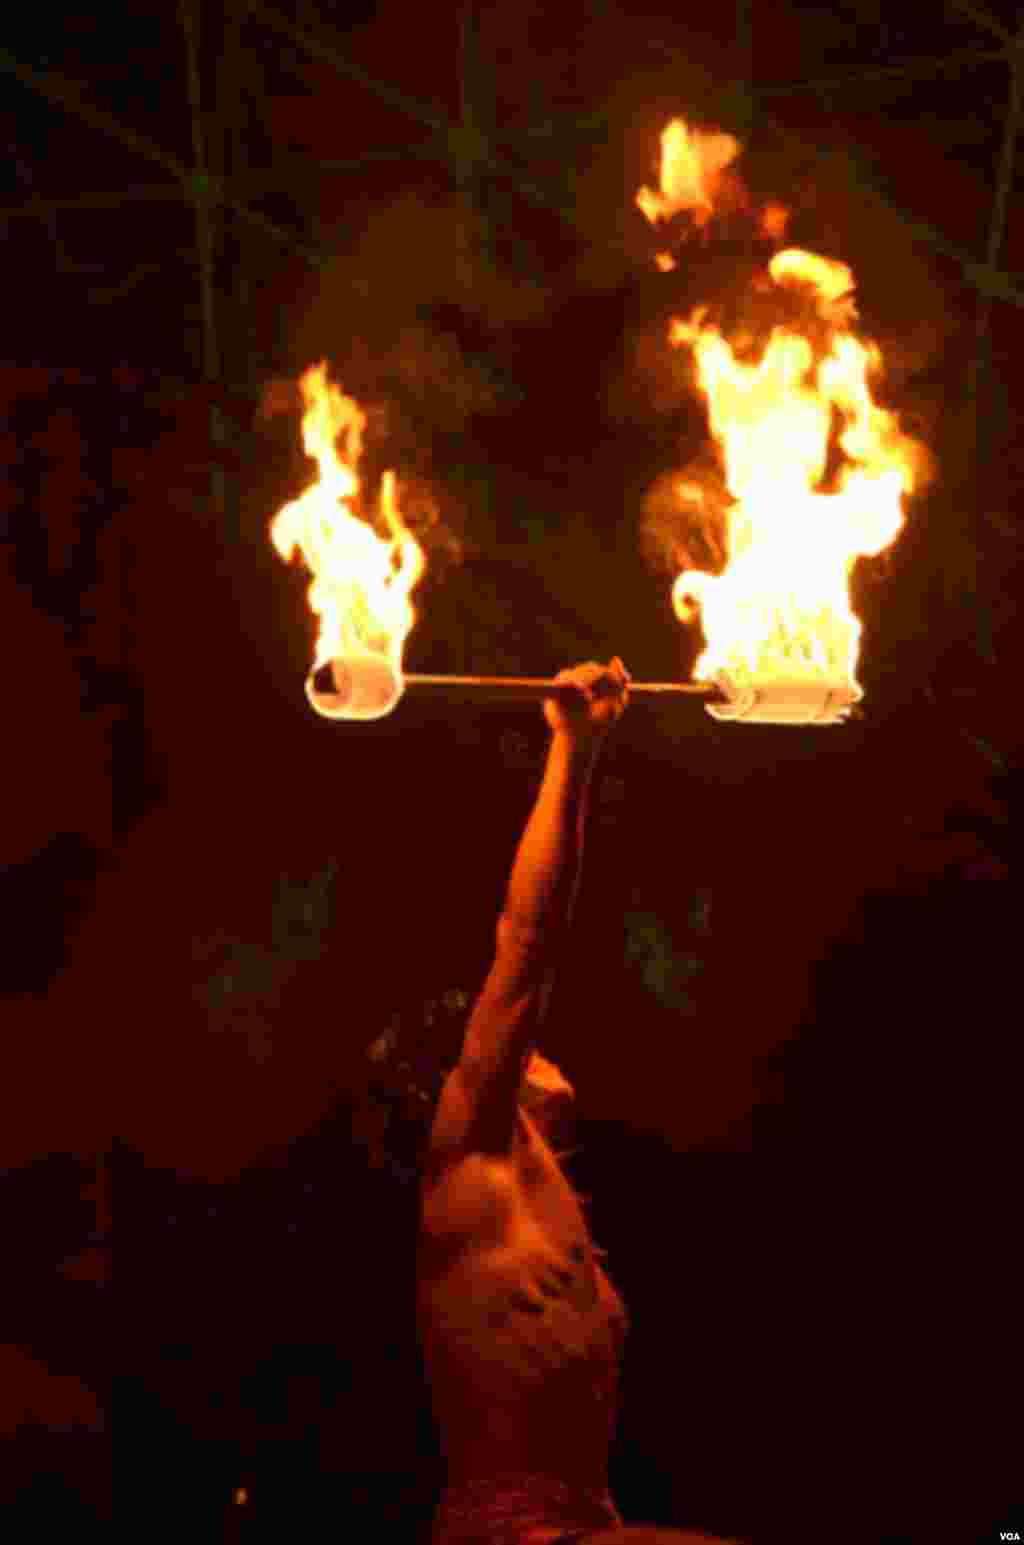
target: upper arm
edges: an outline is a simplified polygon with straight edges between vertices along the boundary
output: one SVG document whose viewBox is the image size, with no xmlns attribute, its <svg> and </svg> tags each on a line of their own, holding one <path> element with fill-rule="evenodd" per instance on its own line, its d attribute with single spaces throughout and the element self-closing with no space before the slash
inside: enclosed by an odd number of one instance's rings
<svg viewBox="0 0 1024 1545">
<path fill-rule="evenodd" d="M 497 930 L 497 946 L 494 962 L 468 1021 L 460 1061 L 452 1076 L 434 1128 L 435 1144 L 450 1153 L 506 1154 L 511 1148 L 522 1078 L 548 1003 L 552 974 L 547 942 L 537 931 L 520 929 L 506 918 L 500 918 Z"/>
</svg>

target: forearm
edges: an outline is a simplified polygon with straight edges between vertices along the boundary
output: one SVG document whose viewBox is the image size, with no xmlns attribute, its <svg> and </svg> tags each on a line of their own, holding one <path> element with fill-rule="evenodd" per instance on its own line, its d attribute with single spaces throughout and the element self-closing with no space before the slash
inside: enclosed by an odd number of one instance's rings
<svg viewBox="0 0 1024 1545">
<path fill-rule="evenodd" d="M 591 780 L 597 754 L 597 743 L 555 733 L 550 744 L 542 783 L 515 856 L 502 915 L 503 920 L 522 930 L 540 934 L 556 942 L 567 930 L 580 880 L 585 826 Z"/>
</svg>

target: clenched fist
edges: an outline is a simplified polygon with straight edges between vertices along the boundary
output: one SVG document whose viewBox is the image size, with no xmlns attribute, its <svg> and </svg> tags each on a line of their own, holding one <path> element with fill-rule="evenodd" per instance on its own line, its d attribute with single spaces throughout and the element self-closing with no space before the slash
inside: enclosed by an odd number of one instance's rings
<svg viewBox="0 0 1024 1545">
<path fill-rule="evenodd" d="M 592 743 L 601 738 L 622 716 L 628 701 L 629 674 L 620 658 L 615 656 L 606 667 L 591 661 L 559 672 L 555 679 L 558 684 L 567 684 L 577 688 L 576 697 L 566 700 L 551 698 L 545 700 L 543 709 L 546 720 L 555 734 L 583 743 Z"/>
</svg>

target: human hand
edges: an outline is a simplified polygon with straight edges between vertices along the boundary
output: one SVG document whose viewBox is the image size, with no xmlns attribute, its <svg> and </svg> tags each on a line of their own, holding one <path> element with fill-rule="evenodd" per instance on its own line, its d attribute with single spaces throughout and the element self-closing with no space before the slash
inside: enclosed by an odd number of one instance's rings
<svg viewBox="0 0 1024 1545">
<path fill-rule="evenodd" d="M 555 735 L 564 737 L 574 743 L 592 745 L 600 741 L 621 717 L 628 702 L 629 674 L 620 658 L 615 656 L 606 667 L 593 662 L 560 671 L 555 678 L 555 683 L 571 685 L 577 688 L 576 695 L 566 700 L 553 697 L 545 699 L 543 706 L 545 719 Z"/>
</svg>

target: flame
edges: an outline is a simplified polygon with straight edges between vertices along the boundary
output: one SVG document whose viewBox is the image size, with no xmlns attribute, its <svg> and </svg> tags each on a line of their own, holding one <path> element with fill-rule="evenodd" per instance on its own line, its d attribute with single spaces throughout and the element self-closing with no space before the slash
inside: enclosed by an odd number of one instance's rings
<svg viewBox="0 0 1024 1545">
<path fill-rule="evenodd" d="M 378 510 L 388 536 L 382 537 L 352 509 L 361 488 L 357 471 L 366 419 L 356 402 L 328 382 L 325 363 L 308 368 L 298 383 L 306 406 L 301 426 L 304 449 L 317 466 L 317 477 L 300 497 L 284 506 L 271 522 L 270 537 L 280 557 L 289 562 L 297 549 L 313 576 L 308 592 L 308 604 L 319 620 L 313 671 L 333 660 L 347 657 L 388 663 L 400 688 L 402 647 L 416 619 L 410 596 L 425 567 L 422 548 L 400 518 L 393 471 L 383 473 Z"/>
<path fill-rule="evenodd" d="M 864 695 L 856 679 L 862 627 L 850 605 L 849 578 L 856 558 L 880 554 L 896 537 L 905 522 L 904 503 L 928 463 L 925 448 L 898 429 L 896 418 L 873 401 L 867 378 L 882 366 L 878 348 L 855 337 L 854 278 L 847 265 L 792 247 L 776 254 L 756 283 L 761 292 L 776 290 L 782 311 L 788 290 L 810 301 L 803 322 L 773 325 L 767 338 L 738 337 L 742 360 L 702 306 L 670 327 L 672 344 L 690 346 L 732 503 L 726 512 L 726 566 L 719 576 L 687 569 L 675 581 L 672 603 L 681 621 L 691 622 L 699 610 L 707 643 L 693 670 L 697 680 L 724 679 L 739 688 L 771 683 L 823 682 L 844 691 L 850 703 Z M 769 205 L 760 218 L 761 234 L 784 233 L 787 211 L 780 205 Z M 694 143 L 677 122 L 663 136 L 665 151 Z M 696 485 L 680 483 L 676 491 L 692 510 Z M 641 205 L 651 219 L 660 208 L 649 194 Z M 752 342 L 764 345 L 755 363 L 746 352 Z M 691 179 L 692 186 L 706 191 L 712 180 Z M 701 197 L 705 220 L 713 212 Z"/>
<path fill-rule="evenodd" d="M 740 151 L 740 143 L 728 134 L 691 129 L 679 118 L 668 123 L 661 137 L 660 190 L 642 187 L 636 195 L 636 204 L 651 223 L 668 219 L 682 211 L 691 212 L 697 226 L 702 228 L 711 217 L 724 170 Z"/>
</svg>

